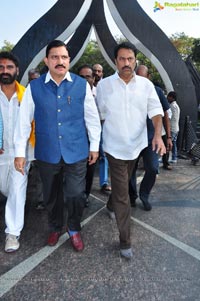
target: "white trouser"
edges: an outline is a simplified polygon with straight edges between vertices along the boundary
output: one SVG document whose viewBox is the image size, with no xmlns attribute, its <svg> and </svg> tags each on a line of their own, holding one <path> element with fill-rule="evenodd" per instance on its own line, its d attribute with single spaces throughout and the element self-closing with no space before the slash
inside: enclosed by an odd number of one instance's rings
<svg viewBox="0 0 200 301">
<path fill-rule="evenodd" d="M 5 220 L 6 226 L 5 233 L 13 234 L 14 235 L 19 236 L 23 228 L 24 222 L 24 210 L 26 198 L 26 192 L 28 177 L 28 173 L 30 166 L 30 162 L 27 162 L 25 168 L 25 174 L 23 175 L 17 171 L 14 166 L 14 162 L 6 165 L 0 165 L 0 190 L 7 198 L 5 210 Z"/>
</svg>

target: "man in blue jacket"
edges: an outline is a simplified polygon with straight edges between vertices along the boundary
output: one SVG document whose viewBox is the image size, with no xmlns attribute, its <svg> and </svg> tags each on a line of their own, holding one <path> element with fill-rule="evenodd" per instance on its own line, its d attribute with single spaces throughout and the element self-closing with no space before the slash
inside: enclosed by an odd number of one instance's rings
<svg viewBox="0 0 200 301">
<path fill-rule="evenodd" d="M 47 74 L 41 75 L 38 79 L 31 81 L 27 88 L 20 110 L 18 122 L 16 127 L 15 138 L 15 166 L 17 170 L 23 174 L 25 161 L 25 151 L 31 123 L 34 118 L 35 124 L 35 157 L 38 161 L 38 164 L 43 185 L 43 190 L 44 198 L 48 212 L 48 217 L 50 233 L 48 239 L 48 245 L 52 246 L 56 244 L 60 236 L 63 224 L 63 211 L 64 207 L 63 194 L 63 176 L 65 177 L 64 186 L 67 198 L 68 219 L 67 224 L 67 228 L 71 241 L 72 245 L 76 251 L 83 251 L 84 245 L 80 233 L 81 227 L 80 223 L 85 203 L 85 196 L 84 198 L 86 166 L 88 161 L 91 164 L 95 163 L 98 157 L 99 144 L 101 127 L 98 113 L 90 87 L 86 80 L 76 75 L 69 72 L 69 67 L 70 59 L 67 47 L 64 42 L 57 40 L 53 40 L 47 47 L 44 61 L 49 70 Z"/>
</svg>

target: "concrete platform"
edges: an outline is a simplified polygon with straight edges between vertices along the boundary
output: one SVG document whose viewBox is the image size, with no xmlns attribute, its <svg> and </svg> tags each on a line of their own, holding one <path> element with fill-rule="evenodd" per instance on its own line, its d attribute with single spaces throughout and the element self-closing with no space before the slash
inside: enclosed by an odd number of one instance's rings
<svg viewBox="0 0 200 301">
<path fill-rule="evenodd" d="M 200 301 L 200 165 L 193 166 L 190 160 L 179 160 L 171 172 L 161 169 L 152 192 L 151 201 L 153 208 L 151 212 L 145 212 L 140 201 L 137 201 L 137 207 L 132 209 L 132 242 L 134 253 L 133 261 L 128 262 L 120 257 L 119 252 L 118 233 L 115 221 L 109 220 L 105 207 L 107 196 L 100 192 L 98 182 L 98 174 L 96 175 L 90 200 L 90 206 L 84 211 L 82 235 L 85 243 L 85 250 L 81 253 L 74 252 L 64 230 L 57 246 L 53 247 L 45 246 L 48 232 L 46 211 L 35 211 L 34 189 L 29 191 L 27 198 L 25 226 L 20 239 L 21 247 L 16 253 L 8 254 L 4 253 L 4 203 L 0 202 L 0 300 L 9 301 L 16 300 L 47 301 L 110 300 L 157 301 Z M 138 180 L 139 182 L 143 171 L 138 170 Z"/>
</svg>

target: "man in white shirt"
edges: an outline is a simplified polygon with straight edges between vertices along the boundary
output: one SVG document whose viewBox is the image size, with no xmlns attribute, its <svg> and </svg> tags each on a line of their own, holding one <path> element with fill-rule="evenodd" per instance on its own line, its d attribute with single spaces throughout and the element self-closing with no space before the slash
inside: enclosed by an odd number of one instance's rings
<svg viewBox="0 0 200 301">
<path fill-rule="evenodd" d="M 14 135 L 14 131 L 19 113 L 22 98 L 25 88 L 16 81 L 19 71 L 19 63 L 17 58 L 10 52 L 0 52 L 0 109 L 2 113 L 4 126 L 3 137 L 3 154 L 0 155 L 0 190 L 7 198 L 5 210 L 5 214 L 6 230 L 5 228 L 6 237 L 5 252 L 13 252 L 19 249 L 20 244 L 19 239 L 24 223 L 24 209 L 26 197 L 26 192 L 28 173 L 30 165 L 30 162 L 33 158 L 33 145 L 25 148 L 26 163 L 24 167 L 24 175 L 18 173 L 15 168 L 14 163 L 14 143 L 13 139 Z"/>
<path fill-rule="evenodd" d="M 24 168 L 25 160 L 24 151 L 30 131 L 30 125 L 33 120 L 35 121 L 35 136 L 36 140 L 35 149 L 35 157 L 37 160 L 43 186 L 43 193 L 44 199 L 48 213 L 49 233 L 47 242 L 49 246 L 53 246 L 57 243 L 61 233 L 64 221 L 63 220 L 64 203 L 63 188 L 67 199 L 68 218 L 67 223 L 67 231 L 70 237 L 73 248 L 77 251 L 83 251 L 84 245 L 80 234 L 81 226 L 81 220 L 85 203 L 85 179 L 87 162 L 94 164 L 98 157 L 99 142 L 101 129 L 99 117 L 96 105 L 89 84 L 82 78 L 74 74 L 69 72 L 69 67 L 70 59 L 67 47 L 64 42 L 57 40 L 50 42 L 46 49 L 46 56 L 44 61 L 49 70 L 48 73 L 42 75 L 37 79 L 31 81 L 26 90 L 20 110 L 18 122 L 16 126 L 15 139 L 15 165 L 17 170 L 22 173 Z M 63 186 L 63 178 L 66 179 Z"/>
<path fill-rule="evenodd" d="M 180 109 L 176 101 L 177 97 L 176 92 L 174 91 L 168 92 L 167 99 L 170 105 L 172 115 L 171 118 L 171 129 L 172 145 L 173 143 L 172 150 L 172 157 L 170 162 L 173 163 L 177 163 L 177 141 L 179 130 L 179 129 Z"/>
<path fill-rule="evenodd" d="M 154 136 L 152 142 L 152 148 L 162 155 L 166 152 L 161 136 L 163 110 L 153 85 L 148 79 L 138 76 L 134 72 L 136 61 L 136 48 L 128 42 L 117 45 L 114 52 L 116 66 L 118 71 L 113 75 L 106 78 L 100 81 L 97 87 L 97 106 L 98 104 L 101 119 L 105 120 L 103 128 L 103 147 L 108 159 L 110 168 L 111 175 L 112 193 L 107 205 L 111 217 L 115 213 L 120 236 L 120 254 L 127 259 L 131 259 L 133 255 L 131 247 L 130 232 L 130 206 L 128 185 L 136 160 L 140 152 L 148 145 L 146 120 L 147 116 L 152 119 L 155 130 Z"/>
</svg>

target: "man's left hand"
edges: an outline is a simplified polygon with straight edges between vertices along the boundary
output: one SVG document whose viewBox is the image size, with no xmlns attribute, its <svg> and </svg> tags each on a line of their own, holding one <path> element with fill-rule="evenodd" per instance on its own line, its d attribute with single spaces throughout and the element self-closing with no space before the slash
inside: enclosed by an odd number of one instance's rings
<svg viewBox="0 0 200 301">
<path fill-rule="evenodd" d="M 166 153 L 166 149 L 162 139 L 161 137 L 155 137 L 155 135 L 152 141 L 152 150 L 161 155 L 162 156 Z"/>
<path fill-rule="evenodd" d="M 89 165 L 94 164 L 97 160 L 99 156 L 99 152 L 96 152 L 90 151 L 88 160 L 89 164 Z"/>
</svg>

